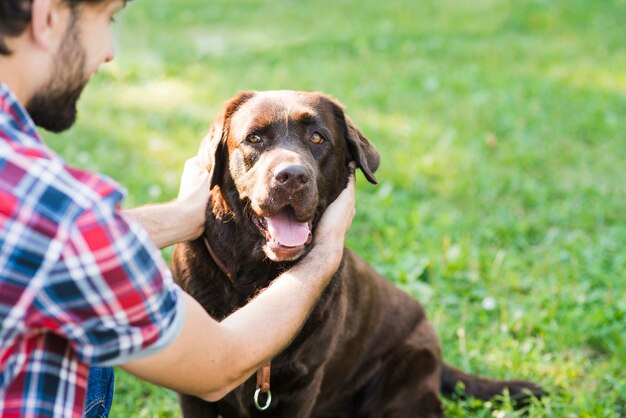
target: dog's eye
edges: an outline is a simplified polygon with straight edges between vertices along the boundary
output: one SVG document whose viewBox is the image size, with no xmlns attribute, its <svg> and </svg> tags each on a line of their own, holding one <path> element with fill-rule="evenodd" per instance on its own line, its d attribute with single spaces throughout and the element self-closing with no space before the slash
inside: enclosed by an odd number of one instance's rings
<svg viewBox="0 0 626 418">
<path fill-rule="evenodd" d="M 310 140 L 311 142 L 315 144 L 320 144 L 325 141 L 324 140 L 324 139 L 319 133 L 315 132 L 311 135 Z"/>
<path fill-rule="evenodd" d="M 261 137 L 257 134 L 253 133 L 254 134 L 251 134 L 246 137 L 246 141 L 253 144 L 257 144 L 261 142 L 262 141 Z"/>
</svg>

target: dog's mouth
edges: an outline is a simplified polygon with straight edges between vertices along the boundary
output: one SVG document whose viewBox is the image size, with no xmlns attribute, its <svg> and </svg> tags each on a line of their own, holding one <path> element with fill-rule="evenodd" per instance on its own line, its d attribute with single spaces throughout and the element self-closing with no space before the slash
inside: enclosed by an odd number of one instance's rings
<svg viewBox="0 0 626 418">
<path fill-rule="evenodd" d="M 274 261 L 292 261 L 300 257 L 303 253 L 306 245 L 311 243 L 312 239 L 312 220 L 302 222 L 298 221 L 294 210 L 291 206 L 287 205 L 272 216 L 264 217 L 252 213 L 252 219 L 262 235 L 266 240 L 264 250 L 268 257 Z"/>
</svg>

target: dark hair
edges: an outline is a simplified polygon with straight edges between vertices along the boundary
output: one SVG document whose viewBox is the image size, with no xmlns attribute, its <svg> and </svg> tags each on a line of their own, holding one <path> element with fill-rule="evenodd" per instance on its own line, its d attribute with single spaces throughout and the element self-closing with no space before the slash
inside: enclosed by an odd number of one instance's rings
<svg viewBox="0 0 626 418">
<path fill-rule="evenodd" d="M 0 0 L 0 55 L 10 55 L 11 53 L 5 43 L 5 38 L 19 36 L 26 28 L 31 20 L 31 12 L 32 0 Z M 100 3 L 107 0 L 63 0 L 73 8 L 81 3 Z M 124 0 L 125 3 L 130 0 Z"/>
</svg>

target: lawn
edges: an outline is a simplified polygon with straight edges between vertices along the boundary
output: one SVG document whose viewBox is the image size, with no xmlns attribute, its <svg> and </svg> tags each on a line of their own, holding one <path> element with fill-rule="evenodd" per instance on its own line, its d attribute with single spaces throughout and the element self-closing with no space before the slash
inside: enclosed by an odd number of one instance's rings
<svg viewBox="0 0 626 418">
<path fill-rule="evenodd" d="M 49 143 L 72 164 L 106 173 L 128 187 L 128 206 L 174 198 L 183 161 L 194 153 L 222 103 L 240 90 L 292 89 L 325 91 L 346 104 L 348 114 L 383 154 L 376 187 L 358 177 L 357 215 L 347 243 L 391 280 L 423 301 L 442 341 L 446 360 L 471 372 L 501 378 L 521 378 L 539 382 L 554 391 L 550 397 L 530 405 L 526 417 L 626 417 L 626 37 L 626 2 L 622 0 L 521 1 L 287 0 L 133 0 L 116 22 L 118 59 L 104 67 L 83 96 L 78 126 L 63 135 L 45 135 Z M 112 417 L 178 417 L 176 394 L 138 381 L 119 370 Z M 506 399 L 485 403 L 468 400 L 445 400 L 447 417 L 516 416 Z"/>
</svg>

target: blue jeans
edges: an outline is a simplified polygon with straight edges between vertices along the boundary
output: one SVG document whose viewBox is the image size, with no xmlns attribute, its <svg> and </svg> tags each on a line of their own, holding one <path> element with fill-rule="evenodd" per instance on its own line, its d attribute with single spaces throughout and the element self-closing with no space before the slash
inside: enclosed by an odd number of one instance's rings
<svg viewBox="0 0 626 418">
<path fill-rule="evenodd" d="M 84 418 L 108 418 L 113 398 L 114 390 L 114 372 L 112 367 L 92 367 L 89 374 L 85 407 L 83 415 Z"/>
</svg>

